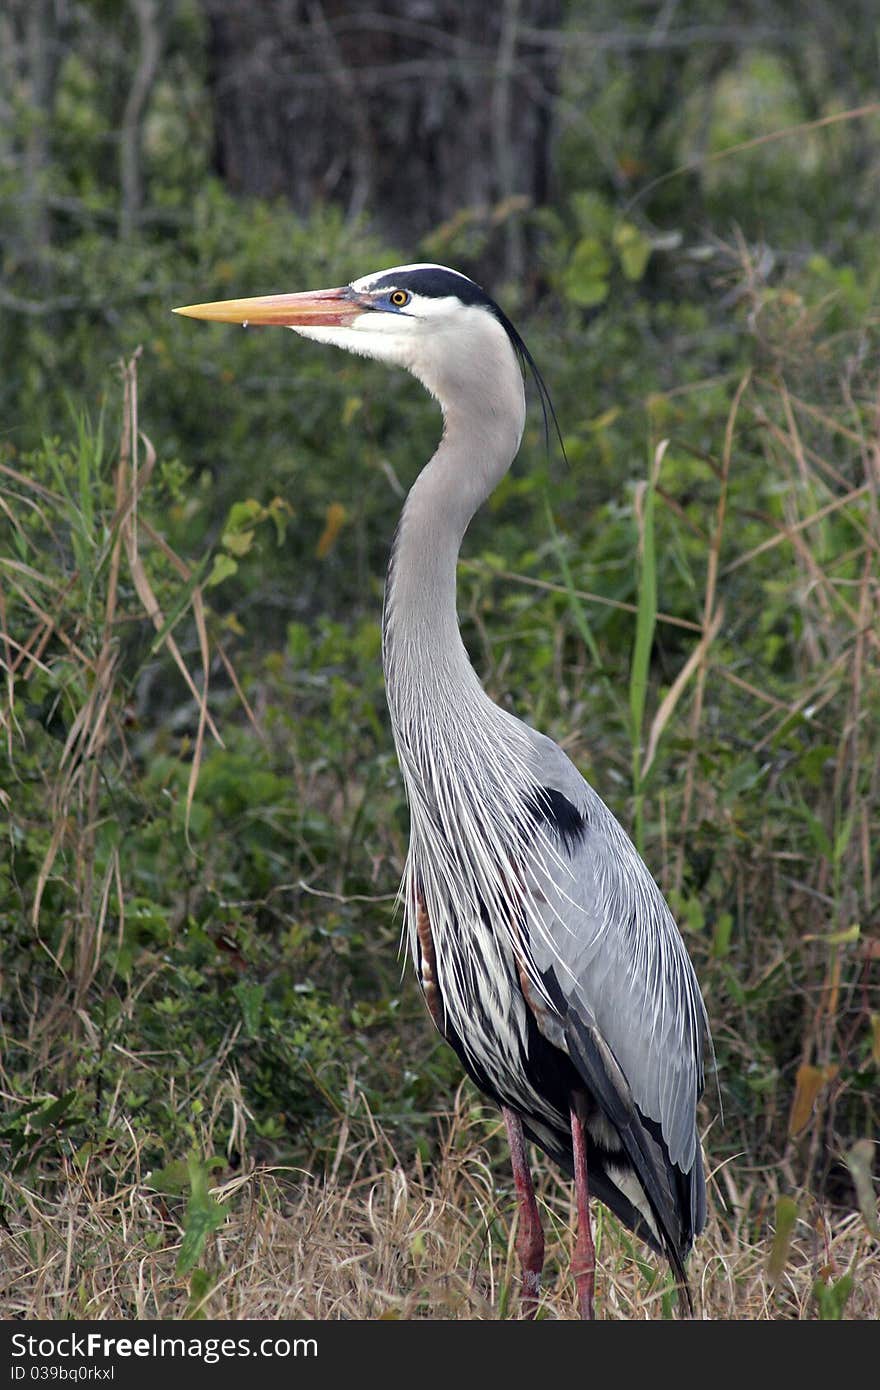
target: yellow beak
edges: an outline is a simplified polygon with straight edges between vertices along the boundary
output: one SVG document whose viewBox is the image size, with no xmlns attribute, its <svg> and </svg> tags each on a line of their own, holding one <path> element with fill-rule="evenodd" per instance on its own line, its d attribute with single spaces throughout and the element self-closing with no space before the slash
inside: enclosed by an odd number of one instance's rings
<svg viewBox="0 0 880 1390">
<path fill-rule="evenodd" d="M 343 326 L 349 324 L 369 307 L 349 286 L 303 293 L 283 294 L 214 302 L 175 308 L 173 313 L 199 319 L 252 326 Z"/>
</svg>

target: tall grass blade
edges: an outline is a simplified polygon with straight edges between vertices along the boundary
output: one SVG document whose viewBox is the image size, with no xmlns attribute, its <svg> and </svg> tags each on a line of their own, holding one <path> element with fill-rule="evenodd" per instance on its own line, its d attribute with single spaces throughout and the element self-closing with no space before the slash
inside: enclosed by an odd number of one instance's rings
<svg viewBox="0 0 880 1390">
<path fill-rule="evenodd" d="M 636 495 L 636 506 L 639 534 L 639 572 L 635 637 L 631 660 L 629 688 L 630 726 L 633 790 L 635 806 L 634 824 L 636 845 L 642 851 L 644 844 L 643 796 L 642 731 L 647 695 L 651 653 L 657 617 L 657 587 L 654 522 L 655 488 L 669 440 L 663 440 L 657 446 L 649 479 L 640 485 Z"/>
</svg>

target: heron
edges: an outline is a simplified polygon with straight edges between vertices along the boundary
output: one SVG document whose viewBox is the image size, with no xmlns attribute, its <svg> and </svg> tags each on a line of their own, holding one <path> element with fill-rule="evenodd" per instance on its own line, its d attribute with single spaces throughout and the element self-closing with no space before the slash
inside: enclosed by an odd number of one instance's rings
<svg viewBox="0 0 880 1390">
<path fill-rule="evenodd" d="M 580 1317 L 593 1318 L 596 1260 L 589 1199 L 595 1197 L 668 1263 L 690 1313 L 694 1310 L 684 1262 L 706 1221 L 706 1189 L 697 1114 L 708 1020 L 694 969 L 665 897 L 618 820 L 558 744 L 490 699 L 468 658 L 457 620 L 456 583 L 459 550 L 471 519 L 508 471 L 520 447 L 526 416 L 525 375 L 532 371 L 546 411 L 553 411 L 542 376 L 522 337 L 497 303 L 466 275 L 438 264 L 406 264 L 367 275 L 342 287 L 185 306 L 174 311 L 193 318 L 254 326 L 281 325 L 304 337 L 409 370 L 439 403 L 443 422 L 441 441 L 407 493 L 390 551 L 383 608 L 383 666 L 391 726 L 410 813 L 410 840 L 401 888 L 405 936 L 429 1015 L 477 1087 L 501 1107 L 509 1142 L 517 1204 L 516 1250 L 521 1268 L 521 1316 L 537 1315 L 545 1240 L 526 1141 L 544 1151 L 574 1182 L 577 1222 L 571 1265 Z"/>
</svg>

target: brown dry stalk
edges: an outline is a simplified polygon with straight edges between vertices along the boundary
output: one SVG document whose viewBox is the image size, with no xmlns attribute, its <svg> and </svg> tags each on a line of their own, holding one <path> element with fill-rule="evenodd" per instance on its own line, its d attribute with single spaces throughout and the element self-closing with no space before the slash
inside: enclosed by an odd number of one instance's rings
<svg viewBox="0 0 880 1390">
<path fill-rule="evenodd" d="M 473 1115 L 469 1097 L 460 1093 L 453 1112 L 441 1121 L 440 1157 L 427 1179 L 420 1160 L 396 1151 L 352 1082 L 347 1097 L 351 1117 L 336 1177 L 322 1180 L 302 1171 L 264 1166 L 220 1175 L 209 1190 L 225 1210 L 226 1224 L 205 1244 L 204 1267 L 210 1276 L 198 1306 L 217 1319 L 414 1319 L 483 1320 L 518 1316 L 518 1285 L 508 1233 L 513 1227 L 511 1193 L 497 1194 L 485 1145 L 491 1136 L 485 1118 Z M 186 1221 L 182 1203 L 164 1200 L 151 1181 L 140 1138 L 120 1125 L 120 1139 L 64 1159 L 49 1190 L 35 1191 L 29 1177 L 4 1178 L 7 1218 L 0 1292 L 4 1315 L 18 1319 L 110 1318 L 179 1320 L 194 1314 L 188 1285 L 174 1269 Z M 724 1165 L 709 1178 L 709 1224 L 690 1258 L 689 1269 L 704 1319 L 792 1320 L 816 1318 L 814 1283 L 851 1270 L 855 1277 L 846 1317 L 874 1321 L 880 1314 L 880 1277 L 875 1240 L 859 1212 L 833 1216 L 819 1212 L 801 1192 L 781 1267 L 771 1269 L 778 1180 L 774 1173 L 756 1182 Z M 632 1257 L 633 1241 L 597 1206 L 600 1312 L 604 1319 L 662 1319 L 668 1280 L 652 1278 Z M 567 1265 L 574 1235 L 569 1185 L 543 1166 L 537 1174 L 538 1198 L 545 1216 L 549 1256 L 540 1308 L 547 1320 L 574 1320 L 577 1312 Z M 227 1105 L 241 1106 L 234 1078 L 222 1078 L 217 1088 Z M 206 1131 L 199 1146 L 204 1153 L 216 1152 Z"/>
<path fill-rule="evenodd" d="M 700 654 L 695 668 L 694 693 L 690 724 L 691 747 L 688 753 L 683 790 L 679 843 L 675 868 L 675 884 L 680 893 L 683 886 L 685 847 L 694 791 L 699 729 L 701 722 L 710 648 L 721 622 L 720 616 L 716 611 L 716 597 L 727 507 L 727 494 L 735 427 L 742 399 L 751 379 L 748 371 L 740 380 L 727 418 L 719 482 L 719 494 L 708 555 L 702 618 L 702 639 L 698 650 Z"/>
<path fill-rule="evenodd" d="M 132 432 L 136 423 L 137 395 L 136 358 L 124 368 L 125 395 L 124 416 L 129 422 L 129 428 L 124 432 L 120 454 L 120 465 L 130 475 L 131 483 L 119 523 L 131 577 L 146 614 L 162 638 L 199 708 L 199 728 L 203 732 L 206 723 L 216 741 L 222 746 L 223 741 L 207 709 L 208 661 L 207 644 L 201 595 L 197 585 L 193 590 L 192 601 L 197 624 L 203 666 L 204 690 L 200 692 L 188 669 L 173 635 L 164 631 L 165 616 L 151 585 L 139 552 L 137 538 L 136 509 L 138 493 L 146 485 L 155 464 L 156 454 L 149 440 L 142 436 L 147 458 L 140 469 L 137 463 L 137 438 Z"/>
<path fill-rule="evenodd" d="M 857 432 L 844 425 L 838 420 L 817 406 L 789 392 L 789 398 L 794 407 L 806 414 L 827 428 L 829 432 L 839 434 L 851 442 L 862 445 L 864 441 L 862 436 Z M 842 478 L 837 474 L 838 480 L 842 482 Z"/>
<path fill-rule="evenodd" d="M 152 526 L 139 516 L 138 505 L 154 471 L 157 456 L 149 440 L 138 432 L 137 352 L 122 367 L 123 417 L 121 441 L 114 477 L 114 501 L 107 585 L 97 654 L 89 654 L 72 634 L 80 620 L 64 603 L 80 577 L 77 570 L 53 590 L 51 610 L 34 597 L 32 578 L 45 587 L 44 578 L 11 558 L 3 565 L 8 584 L 38 621 L 24 642 L 15 641 L 8 632 L 6 595 L 0 589 L 0 619 L 5 650 L 7 693 L 3 713 L 8 742 L 13 736 L 14 681 L 17 672 L 24 681 L 46 666 L 42 659 L 50 640 L 57 639 L 82 671 L 87 673 L 86 696 L 70 722 L 59 762 L 59 777 L 51 791 L 52 832 L 38 872 L 31 915 L 36 928 L 47 884 L 62 846 L 71 832 L 71 806 L 78 797 L 75 821 L 79 827 L 76 860 L 76 999 L 81 1001 L 98 966 L 109 901 L 111 880 L 116 882 L 121 913 L 122 895 L 118 859 L 113 858 L 100 889 L 100 909 L 94 914 L 94 844 L 98 818 L 102 754 L 117 723 L 114 708 L 118 684 L 118 639 L 120 578 L 124 561 L 143 609 L 159 635 L 156 644 L 166 646 L 199 710 L 187 787 L 185 816 L 187 831 L 202 761 L 206 731 L 222 746 L 222 739 L 208 707 L 211 649 L 202 590 L 190 570 Z M 197 635 L 202 673 L 201 690 L 193 677 L 174 638 L 147 573 L 138 539 L 141 530 L 162 552 L 190 587 L 187 596 Z M 222 661 L 255 729 L 257 724 L 227 654 L 221 651 Z M 66 950 L 74 924 L 64 922 L 60 949 L 52 955 L 57 965 Z M 65 500 L 40 485 L 31 484 L 47 501 L 62 505 Z M 2 470 L 25 483 L 14 470 Z"/>
<path fill-rule="evenodd" d="M 761 554 L 788 540 L 792 540 L 793 536 L 816 524 L 830 514 L 870 493 L 871 485 L 866 482 L 845 495 L 834 499 L 807 517 L 802 519 L 791 527 L 779 528 L 776 535 L 767 538 L 749 551 L 739 556 L 722 570 L 722 577 L 726 577 Z"/>
<path fill-rule="evenodd" d="M 627 216 L 632 209 L 665 183 L 686 173 L 702 169 L 754 149 L 785 140 L 794 138 L 844 122 L 868 118 L 880 115 L 880 101 L 872 101 L 862 105 L 812 120 L 772 131 L 729 146 L 723 149 L 691 159 L 651 181 L 639 190 L 625 207 L 622 216 Z"/>
<path fill-rule="evenodd" d="M 266 737 L 241 685 L 234 667 L 219 639 L 214 636 L 214 648 L 222 663 L 252 727 L 261 742 L 266 743 Z M 188 585 L 193 582 L 193 571 L 145 518 L 140 518 L 140 528 L 153 544 L 158 547 Z M 199 604 L 199 612 L 204 616 L 204 605 L 200 588 L 194 591 L 194 600 Z"/>
<path fill-rule="evenodd" d="M 461 568 L 541 590 L 579 599 L 636 615 L 639 609 L 636 604 L 616 599 L 600 594 L 579 589 L 570 589 L 564 585 L 515 572 L 496 569 L 478 560 L 459 560 Z M 694 632 L 702 632 L 700 624 L 678 616 L 658 611 L 656 615 L 656 621 Z"/>
</svg>

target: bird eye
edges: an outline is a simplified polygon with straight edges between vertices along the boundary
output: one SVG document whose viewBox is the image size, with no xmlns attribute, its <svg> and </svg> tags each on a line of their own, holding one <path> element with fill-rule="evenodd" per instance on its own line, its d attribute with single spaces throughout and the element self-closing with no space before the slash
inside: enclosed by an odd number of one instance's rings
<svg viewBox="0 0 880 1390">
<path fill-rule="evenodd" d="M 389 297 L 390 303 L 396 307 L 400 308 L 409 303 L 411 296 L 408 292 L 399 289 L 392 292 Z"/>
</svg>

